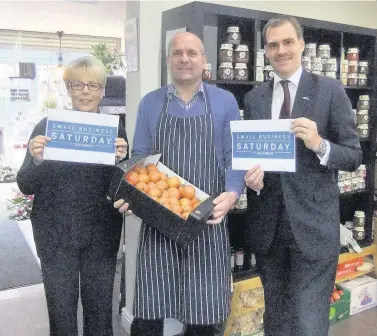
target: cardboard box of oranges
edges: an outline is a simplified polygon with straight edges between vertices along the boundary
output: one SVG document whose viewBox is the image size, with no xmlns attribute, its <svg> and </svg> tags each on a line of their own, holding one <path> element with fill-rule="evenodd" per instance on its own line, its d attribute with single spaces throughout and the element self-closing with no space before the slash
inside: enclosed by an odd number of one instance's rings
<svg viewBox="0 0 377 336">
<path fill-rule="evenodd" d="M 128 202 L 133 213 L 151 226 L 183 247 L 194 241 L 207 226 L 206 222 L 213 208 L 213 201 L 216 195 L 209 195 L 183 179 L 159 161 L 162 154 L 156 154 L 145 157 L 143 156 L 135 156 L 128 160 L 117 165 L 121 170 L 121 175 L 120 182 L 114 191 L 114 200 L 123 199 Z"/>
</svg>

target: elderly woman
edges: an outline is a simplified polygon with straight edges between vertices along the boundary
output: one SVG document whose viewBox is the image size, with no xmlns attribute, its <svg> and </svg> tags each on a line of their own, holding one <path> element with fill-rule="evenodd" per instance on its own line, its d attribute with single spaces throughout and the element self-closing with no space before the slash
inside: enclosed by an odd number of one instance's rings
<svg viewBox="0 0 377 336">
<path fill-rule="evenodd" d="M 112 326 L 112 301 L 117 252 L 119 248 L 122 223 L 122 216 L 112 205 L 107 196 L 107 192 L 116 169 L 115 165 L 111 166 L 43 160 L 43 152 L 50 139 L 44 136 L 46 128 L 46 117 L 33 129 L 25 159 L 17 177 L 18 186 L 23 193 L 35 195 L 31 218 L 37 251 L 40 258 L 49 316 L 50 336 L 70 336 L 77 335 L 77 312 L 79 295 L 81 295 L 84 317 L 84 335 L 89 336 L 99 335 L 104 336 L 113 335 Z M 64 79 L 74 110 L 97 113 L 104 90 L 106 79 L 105 67 L 93 57 L 84 57 L 71 62 L 64 71 Z M 125 131 L 120 125 L 116 142 L 116 157 L 121 160 L 127 157 L 127 140 Z"/>
</svg>

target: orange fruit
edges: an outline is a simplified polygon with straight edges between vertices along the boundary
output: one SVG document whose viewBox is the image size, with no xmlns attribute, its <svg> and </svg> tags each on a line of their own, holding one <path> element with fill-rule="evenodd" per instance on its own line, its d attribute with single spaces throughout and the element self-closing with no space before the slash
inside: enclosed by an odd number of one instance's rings
<svg viewBox="0 0 377 336">
<path fill-rule="evenodd" d="M 161 196 L 163 198 L 170 198 L 170 195 L 168 191 L 167 190 L 163 190 Z"/>
<path fill-rule="evenodd" d="M 169 197 L 169 203 L 172 205 L 176 204 L 179 205 L 179 200 L 175 197 Z"/>
<path fill-rule="evenodd" d="M 182 207 L 179 205 L 175 204 L 171 206 L 173 212 L 175 212 L 177 214 L 181 214 L 182 212 Z"/>
<path fill-rule="evenodd" d="M 156 188 L 152 188 L 154 189 L 149 189 L 148 194 L 149 196 L 153 196 L 160 197 L 161 195 L 161 190 L 160 190 Z"/>
<path fill-rule="evenodd" d="M 175 176 L 173 177 L 169 177 L 167 180 L 167 182 L 169 186 L 169 188 L 174 188 L 172 187 L 179 188 L 181 186 L 181 182 L 179 178 Z"/>
<path fill-rule="evenodd" d="M 179 199 L 180 197 L 180 193 L 178 188 L 172 187 L 168 189 L 168 194 L 169 192 L 170 197 L 175 197 L 173 198 Z"/>
<path fill-rule="evenodd" d="M 186 211 L 188 212 L 183 212 L 181 215 L 182 218 L 187 219 L 189 217 L 190 213 L 191 212 Z"/>
<path fill-rule="evenodd" d="M 168 189 L 168 185 L 166 181 L 162 180 L 160 180 L 156 183 L 156 187 L 161 190 L 165 190 Z"/>
<path fill-rule="evenodd" d="M 181 198 L 179 201 L 179 202 L 181 206 L 185 205 L 187 206 L 191 206 L 191 200 L 187 198 Z"/>
<path fill-rule="evenodd" d="M 181 197 L 186 198 L 190 199 L 190 200 L 195 198 L 195 188 L 193 186 L 189 185 L 186 185 L 182 187 Z"/>
<path fill-rule="evenodd" d="M 138 172 L 140 174 L 148 174 L 147 170 L 145 169 L 147 168 L 141 167 Z"/>
<path fill-rule="evenodd" d="M 144 182 L 141 181 L 139 182 L 134 186 L 138 189 L 142 191 L 147 192 L 149 188 L 148 189 L 148 185 Z"/>
<path fill-rule="evenodd" d="M 198 207 L 201 203 L 200 201 L 195 201 L 193 202 L 192 203 L 192 209 L 194 209 Z"/>
<path fill-rule="evenodd" d="M 160 172 L 160 179 L 166 181 L 167 179 L 168 178 L 166 173 Z"/>
<path fill-rule="evenodd" d="M 149 196 L 157 202 L 159 202 L 159 198 L 156 196 Z"/>
<path fill-rule="evenodd" d="M 149 189 L 152 189 L 157 188 L 156 183 L 152 182 L 149 182 L 148 185 Z"/>
<path fill-rule="evenodd" d="M 132 171 L 134 171 L 138 173 L 140 173 L 140 169 L 141 169 L 143 168 L 139 165 L 134 165 L 132 169 Z"/>
<path fill-rule="evenodd" d="M 159 201 L 160 204 L 165 205 L 163 206 L 169 205 L 169 202 L 167 198 L 160 198 Z"/>
<path fill-rule="evenodd" d="M 158 167 L 157 169 L 156 165 L 152 164 L 149 164 L 146 166 L 145 167 L 148 173 L 152 172 L 153 171 L 158 171 Z"/>
<path fill-rule="evenodd" d="M 139 177 L 140 181 L 147 183 L 151 180 L 150 179 L 148 175 L 144 173 L 139 173 Z"/>
<path fill-rule="evenodd" d="M 139 178 L 139 174 L 137 172 L 133 171 L 129 171 L 126 175 L 125 177 L 127 182 L 134 186 L 138 183 L 140 179 Z"/>
<path fill-rule="evenodd" d="M 181 206 L 184 213 L 185 212 L 189 212 L 189 214 L 192 210 L 192 206 L 187 204 L 185 204 Z"/>
<path fill-rule="evenodd" d="M 151 182 L 155 182 L 155 183 L 159 181 L 160 179 L 160 173 L 157 171 L 152 171 L 148 173 L 149 178 Z"/>
</svg>

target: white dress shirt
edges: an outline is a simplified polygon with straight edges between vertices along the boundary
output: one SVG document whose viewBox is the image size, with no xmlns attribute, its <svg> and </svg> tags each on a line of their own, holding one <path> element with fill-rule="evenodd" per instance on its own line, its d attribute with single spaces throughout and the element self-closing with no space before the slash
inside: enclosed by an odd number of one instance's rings
<svg viewBox="0 0 377 336">
<path fill-rule="evenodd" d="M 272 109 L 271 114 L 273 120 L 279 119 L 281 109 L 284 99 L 284 94 L 282 85 L 280 83 L 281 79 L 275 72 L 274 77 L 274 82 L 272 102 Z M 300 66 L 295 73 L 294 73 L 286 80 L 289 80 L 288 86 L 290 94 L 290 113 L 292 113 L 293 106 L 296 96 L 297 90 L 302 73 L 302 67 Z M 327 147 L 325 155 L 321 157 L 317 155 L 320 160 L 320 164 L 324 166 L 327 165 L 331 149 L 330 143 L 325 139 Z"/>
</svg>

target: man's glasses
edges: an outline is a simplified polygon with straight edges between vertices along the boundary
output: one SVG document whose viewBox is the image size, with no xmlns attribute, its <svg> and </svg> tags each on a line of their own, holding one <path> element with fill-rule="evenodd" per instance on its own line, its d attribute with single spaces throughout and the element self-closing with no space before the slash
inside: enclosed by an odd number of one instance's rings
<svg viewBox="0 0 377 336">
<path fill-rule="evenodd" d="M 83 90 L 86 85 L 90 91 L 97 91 L 101 89 L 102 88 L 102 84 L 98 83 L 90 83 L 74 82 L 70 82 L 69 85 L 70 88 L 75 91 L 79 91 Z"/>
</svg>

